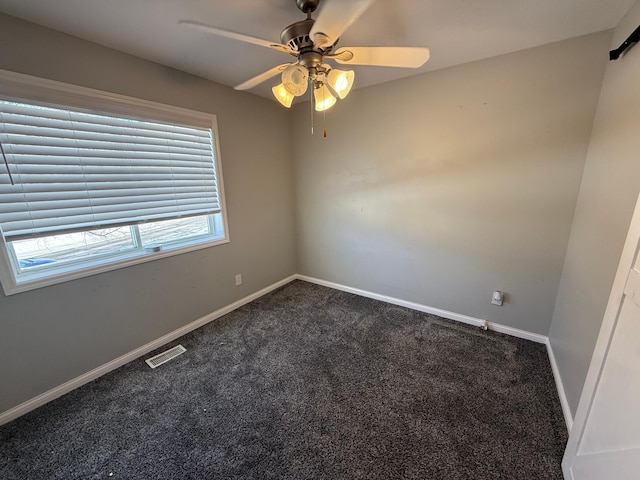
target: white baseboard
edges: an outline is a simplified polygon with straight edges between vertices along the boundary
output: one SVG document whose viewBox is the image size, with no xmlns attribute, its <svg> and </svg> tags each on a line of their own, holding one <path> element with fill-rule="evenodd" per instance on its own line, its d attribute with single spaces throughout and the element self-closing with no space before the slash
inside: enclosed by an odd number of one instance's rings
<svg viewBox="0 0 640 480">
<path fill-rule="evenodd" d="M 573 425 L 573 418 L 566 395 L 563 383 L 551 344 L 549 338 L 545 343 L 553 373 L 564 417 L 568 432 L 571 432 Z"/>
<path fill-rule="evenodd" d="M 0 414 L 0 425 L 7 423 L 59 397 L 93 380 L 170 342 L 258 298 L 296 279 L 298 275 L 292 275 L 243 298 L 233 303 L 215 311 L 134 350 L 90 371 L 35 397 Z"/>
<path fill-rule="evenodd" d="M 303 275 L 295 274 L 260 290 L 178 329 L 67 382 L 35 397 L 0 414 L 0 425 L 7 423 L 77 388 L 190 332 L 296 279 L 405 307 L 415 310 L 440 316 L 449 319 L 480 327 L 486 323 L 487 329 L 547 345 L 546 346 L 559 395 L 567 427 L 570 432 L 573 421 L 560 375 L 548 337 L 477 318 L 448 311 L 335 283 Z"/>
<path fill-rule="evenodd" d="M 302 275 L 296 275 L 296 278 L 301 280 L 373 299 L 423 312 L 432 314 L 449 319 L 479 327 L 486 325 L 489 330 L 532 341 L 538 343 L 546 344 L 548 340 L 546 336 L 511 327 L 477 318 L 465 315 L 396 298 L 385 295 L 359 289 L 328 281 Z"/>
</svg>

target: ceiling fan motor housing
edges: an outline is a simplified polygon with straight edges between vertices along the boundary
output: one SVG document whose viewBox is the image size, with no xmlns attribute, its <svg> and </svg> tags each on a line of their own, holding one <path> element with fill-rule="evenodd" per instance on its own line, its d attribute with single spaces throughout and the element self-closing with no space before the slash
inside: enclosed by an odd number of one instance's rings
<svg viewBox="0 0 640 480">
<path fill-rule="evenodd" d="M 311 19 L 306 19 L 294 23 L 286 27 L 281 34 L 281 43 L 287 45 L 294 50 L 298 52 L 301 52 L 306 49 L 313 49 L 314 45 L 312 40 L 309 35 L 309 33 L 315 21 Z"/>
<path fill-rule="evenodd" d="M 281 42 L 287 45 L 298 52 L 299 63 L 309 69 L 310 73 L 314 73 L 316 69 L 322 65 L 322 59 L 324 54 L 328 53 L 331 47 L 327 49 L 321 49 L 315 48 L 309 34 L 314 23 L 313 19 L 306 19 L 292 24 L 285 28 L 281 34 Z"/>
<path fill-rule="evenodd" d="M 298 53 L 299 63 L 309 69 L 311 74 L 322 65 L 323 56 L 329 53 L 335 45 L 324 46 L 321 48 L 316 47 L 309 35 L 314 23 L 314 19 L 307 19 L 293 23 L 286 27 L 281 34 L 281 43 L 287 45 Z"/>
</svg>

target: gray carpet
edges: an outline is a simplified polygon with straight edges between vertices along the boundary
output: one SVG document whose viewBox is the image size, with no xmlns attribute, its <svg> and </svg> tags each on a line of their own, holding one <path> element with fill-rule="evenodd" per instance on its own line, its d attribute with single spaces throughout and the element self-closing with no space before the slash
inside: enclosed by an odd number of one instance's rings
<svg viewBox="0 0 640 480">
<path fill-rule="evenodd" d="M 346 479 L 388 480 L 393 479 L 562 479 L 560 464 L 567 436 L 545 348 L 541 345 L 463 325 L 434 316 L 299 281 L 295 281 L 168 345 L 183 344 L 189 351 L 152 371 L 140 358 L 0 428 L 0 477 L 4 479 Z"/>
</svg>

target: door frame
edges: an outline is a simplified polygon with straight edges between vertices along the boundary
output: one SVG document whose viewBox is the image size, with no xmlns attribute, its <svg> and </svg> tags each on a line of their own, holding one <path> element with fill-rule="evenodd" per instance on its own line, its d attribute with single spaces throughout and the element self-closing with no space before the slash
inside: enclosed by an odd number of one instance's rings
<svg viewBox="0 0 640 480">
<path fill-rule="evenodd" d="M 634 266 L 640 244 L 640 196 L 638 197 L 621 256 L 593 354 L 579 402 L 562 463 L 563 472 L 566 479 L 574 480 L 572 469 L 574 462 L 582 442 L 585 429 L 600 382 L 601 376 L 617 324 L 618 315 L 621 307 L 626 283 L 630 271 Z"/>
</svg>

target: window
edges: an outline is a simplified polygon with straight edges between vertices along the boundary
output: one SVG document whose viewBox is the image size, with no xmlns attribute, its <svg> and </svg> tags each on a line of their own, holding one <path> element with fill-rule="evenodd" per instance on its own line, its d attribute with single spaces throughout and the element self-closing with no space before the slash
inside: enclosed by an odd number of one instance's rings
<svg viewBox="0 0 640 480">
<path fill-rule="evenodd" d="M 215 120 L 214 116 L 0 71 L 0 271 L 0 278 L 6 295 L 129 265 L 228 242 Z"/>
</svg>

